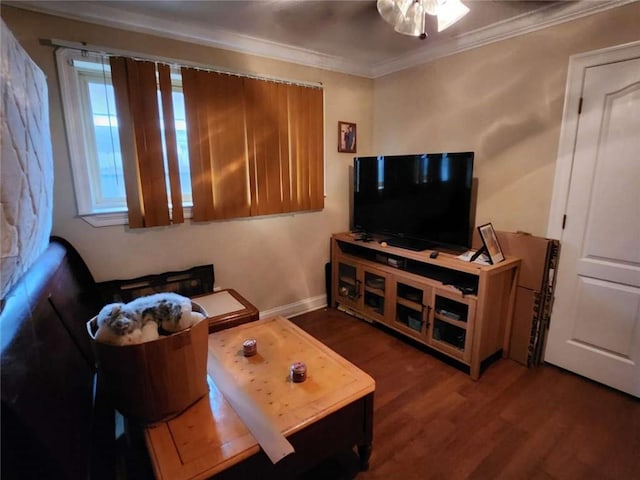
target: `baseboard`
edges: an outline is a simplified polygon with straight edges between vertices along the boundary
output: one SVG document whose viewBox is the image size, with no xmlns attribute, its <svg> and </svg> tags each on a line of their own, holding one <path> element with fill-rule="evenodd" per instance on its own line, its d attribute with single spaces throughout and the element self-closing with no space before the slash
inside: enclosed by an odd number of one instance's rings
<svg viewBox="0 0 640 480">
<path fill-rule="evenodd" d="M 276 316 L 281 316 L 288 318 L 322 308 L 327 307 L 327 299 L 326 295 L 319 295 L 319 296 L 307 298 L 299 301 L 260 312 L 260 319 Z"/>
</svg>

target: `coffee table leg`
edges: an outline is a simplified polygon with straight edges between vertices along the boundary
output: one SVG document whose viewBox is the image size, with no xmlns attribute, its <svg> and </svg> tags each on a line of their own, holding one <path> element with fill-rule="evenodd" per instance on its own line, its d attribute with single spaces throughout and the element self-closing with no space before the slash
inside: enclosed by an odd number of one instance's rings
<svg viewBox="0 0 640 480">
<path fill-rule="evenodd" d="M 372 444 L 365 445 L 359 445 L 357 446 L 360 463 L 359 465 L 360 471 L 367 471 L 369 468 L 369 459 L 371 455 L 372 451 Z"/>
<path fill-rule="evenodd" d="M 365 420 L 364 431 L 364 443 L 360 444 L 357 446 L 360 463 L 360 471 L 367 471 L 369 468 L 369 461 L 372 451 L 373 429 L 373 399 L 374 395 L 373 392 L 364 397 Z"/>
</svg>

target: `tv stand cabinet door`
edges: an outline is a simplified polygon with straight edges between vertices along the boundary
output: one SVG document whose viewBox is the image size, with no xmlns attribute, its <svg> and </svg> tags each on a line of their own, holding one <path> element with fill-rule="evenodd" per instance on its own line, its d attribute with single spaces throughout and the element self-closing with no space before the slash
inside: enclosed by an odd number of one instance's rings
<svg viewBox="0 0 640 480">
<path fill-rule="evenodd" d="M 390 282 L 390 276 L 385 272 L 377 268 L 361 265 L 363 279 L 362 286 L 363 291 L 360 308 L 367 317 L 380 322 L 387 323 L 391 315 Z"/>
<path fill-rule="evenodd" d="M 470 365 L 473 340 L 476 305 L 476 298 L 465 298 L 444 288 L 436 288 L 434 297 L 433 320 L 429 334 L 429 344 L 434 348 L 453 357 L 457 358 Z"/>
<path fill-rule="evenodd" d="M 333 267 L 333 279 L 332 284 L 334 289 L 333 294 L 334 301 L 338 304 L 352 308 L 359 309 L 361 304 L 360 300 L 362 295 L 362 269 L 358 263 L 337 255 Z"/>
<path fill-rule="evenodd" d="M 407 334 L 421 342 L 427 344 L 428 333 L 432 319 L 433 303 L 433 289 L 429 283 L 416 282 L 403 277 L 400 273 L 394 276 L 393 289 L 392 322 L 390 326 Z"/>
<path fill-rule="evenodd" d="M 337 303 L 355 309 L 370 319 L 386 323 L 390 316 L 389 287 L 389 275 L 385 271 L 359 263 L 338 255 L 336 259 L 334 284 L 335 288 L 334 294 Z"/>
</svg>

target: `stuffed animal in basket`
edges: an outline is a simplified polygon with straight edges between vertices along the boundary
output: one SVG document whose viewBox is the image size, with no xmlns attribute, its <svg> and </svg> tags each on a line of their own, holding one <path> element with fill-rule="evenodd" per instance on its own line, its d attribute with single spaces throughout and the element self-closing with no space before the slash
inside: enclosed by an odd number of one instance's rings
<svg viewBox="0 0 640 480">
<path fill-rule="evenodd" d="M 193 312 L 190 299 L 175 293 L 160 293 L 138 298 L 126 304 L 122 303 L 112 303 L 102 308 L 97 317 L 97 324 L 98 328 L 95 337 L 96 341 L 116 345 L 128 345 L 141 343 L 158 339 L 160 334 L 159 330 L 170 333 L 188 328 L 204 318 L 199 312 Z"/>
<path fill-rule="evenodd" d="M 159 336 L 157 323 L 153 322 L 148 322 L 144 324 L 139 316 L 124 303 L 109 304 L 102 308 L 97 317 L 97 324 L 98 328 L 95 337 L 96 341 L 114 345 L 127 345 L 136 344 L 157 339 Z"/>
</svg>

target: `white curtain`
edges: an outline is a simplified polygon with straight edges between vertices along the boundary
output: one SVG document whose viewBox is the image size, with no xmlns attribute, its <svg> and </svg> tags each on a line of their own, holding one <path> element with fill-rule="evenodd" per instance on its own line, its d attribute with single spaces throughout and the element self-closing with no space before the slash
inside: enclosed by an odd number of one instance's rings
<svg viewBox="0 0 640 480">
<path fill-rule="evenodd" d="M 0 48 L 1 69 L 0 74 L 0 96 L 1 100 L 0 123 L 0 224 L 1 244 L 0 299 L 4 299 L 10 288 L 33 263 L 48 245 L 52 224 L 53 198 L 53 165 L 50 133 L 46 77 L 21 46 L 2 20 Z"/>
</svg>

